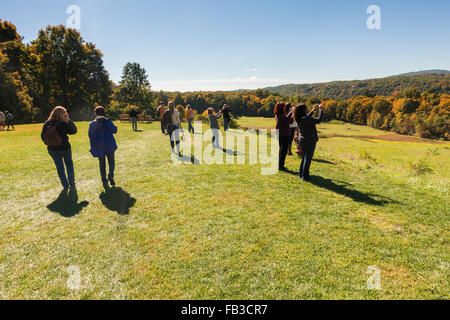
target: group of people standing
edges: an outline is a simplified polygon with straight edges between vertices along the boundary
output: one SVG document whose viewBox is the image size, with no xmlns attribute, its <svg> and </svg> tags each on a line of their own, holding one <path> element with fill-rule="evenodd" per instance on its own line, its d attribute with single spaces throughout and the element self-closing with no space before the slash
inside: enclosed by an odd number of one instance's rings
<svg viewBox="0 0 450 320">
<path fill-rule="evenodd" d="M 14 125 L 14 116 L 7 110 L 4 112 L 0 111 L 0 131 L 5 131 L 5 127 L 7 127 L 6 131 L 10 131 L 10 127 L 13 129 L 11 130 L 15 130 Z"/>
<path fill-rule="evenodd" d="M 276 104 L 275 112 L 276 125 L 280 147 L 279 154 L 279 171 L 286 171 L 285 161 L 296 135 L 300 153 L 302 157 L 302 161 L 299 172 L 299 176 L 306 181 L 310 180 L 310 168 L 318 140 L 316 125 L 323 121 L 324 114 L 322 105 L 316 105 L 313 111 L 307 113 L 306 105 L 300 104 L 293 108 L 288 104 L 280 102 Z M 69 136 L 77 134 L 77 128 L 64 107 L 58 106 L 53 109 L 47 121 L 42 128 L 41 137 L 43 141 L 47 146 L 48 152 L 55 164 L 59 178 L 64 189 L 75 188 L 75 177 L 71 146 L 69 142 Z M 112 121 L 105 116 L 105 109 L 101 106 L 97 106 L 94 111 L 95 120 L 90 123 L 88 135 L 90 140 L 90 151 L 93 157 L 98 159 L 101 179 L 105 187 L 109 185 L 114 186 L 115 153 L 118 148 L 114 136 L 119 131 Z M 174 106 L 174 101 L 169 101 L 167 110 L 162 104 L 157 108 L 160 116 L 162 133 L 168 133 L 173 153 L 176 146 L 178 156 L 182 156 L 180 152 L 180 131 L 182 133 L 180 113 Z M 219 134 L 220 126 L 218 121 L 223 115 L 225 131 L 229 126 L 231 109 L 225 104 L 217 114 L 212 107 L 207 110 L 210 128 L 213 132 L 212 143 L 214 147 L 219 148 Z M 192 109 L 188 104 L 185 115 L 189 124 L 189 132 L 195 133 L 192 125 L 195 115 Z M 313 117 L 316 111 L 320 113 L 318 117 Z M 110 168 L 106 174 L 106 162 Z M 133 121 L 133 130 L 138 130 Z"/>
<path fill-rule="evenodd" d="M 53 109 L 47 121 L 44 125 L 41 134 L 42 141 L 47 145 L 48 152 L 55 164 L 60 181 L 64 189 L 75 188 L 76 186 L 73 160 L 71 146 L 69 142 L 69 135 L 76 135 L 77 129 L 75 123 L 71 120 L 67 111 L 64 107 L 58 106 Z M 117 128 L 111 120 L 105 117 L 105 109 L 99 105 L 94 112 L 95 116 L 95 120 L 91 122 L 89 127 L 90 149 L 92 156 L 99 159 L 100 175 L 105 188 L 109 185 L 114 186 L 115 153 L 117 146 L 114 136 L 117 132 Z M 109 173 L 107 177 L 106 173 L 106 159 L 108 161 L 109 169 Z"/>
<path fill-rule="evenodd" d="M 306 104 L 299 104 L 293 109 L 289 103 L 283 103 L 281 102 L 276 104 L 274 112 L 276 121 L 276 128 L 278 132 L 279 143 L 280 147 L 279 152 L 279 171 L 286 171 L 285 162 L 287 155 L 291 154 L 292 144 L 297 134 L 298 152 L 302 159 L 299 172 L 299 176 L 305 181 L 310 181 L 310 168 L 317 144 L 319 140 L 317 132 L 316 125 L 322 122 L 324 118 L 323 105 L 315 105 L 314 109 L 308 114 Z M 316 119 L 313 114 L 318 111 L 319 115 Z"/>
<path fill-rule="evenodd" d="M 169 101 L 167 109 L 162 102 L 158 107 L 157 110 L 161 124 L 161 130 L 163 134 L 169 134 L 172 151 L 176 145 L 178 155 L 181 157 L 179 142 L 180 144 L 180 135 L 183 131 L 181 124 L 180 112 L 175 107 L 173 101 Z M 224 130 L 228 131 L 231 118 L 231 109 L 226 103 L 217 114 L 213 108 L 208 108 L 207 111 L 210 128 L 213 132 L 212 143 L 214 147 L 219 148 L 219 134 L 220 126 L 218 121 L 223 115 L 224 126 Z M 195 114 L 191 106 L 187 104 L 185 112 L 185 117 L 188 123 L 188 132 L 195 134 L 195 131 L 193 126 L 193 122 L 195 118 Z"/>
</svg>

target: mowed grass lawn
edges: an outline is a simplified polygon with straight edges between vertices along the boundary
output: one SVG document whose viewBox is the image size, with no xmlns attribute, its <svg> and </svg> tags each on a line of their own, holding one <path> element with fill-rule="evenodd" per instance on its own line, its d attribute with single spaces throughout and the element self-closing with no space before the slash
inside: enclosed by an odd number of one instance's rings
<svg viewBox="0 0 450 320">
<path fill-rule="evenodd" d="M 414 299 L 449 299 L 449 217 L 450 143 L 409 142 L 381 139 L 387 133 L 365 127 L 342 124 L 326 124 L 319 126 L 322 136 L 312 168 L 313 182 L 304 184 L 294 173 L 300 162 L 296 156 L 288 158 L 287 166 L 293 172 L 266 176 L 261 175 L 259 165 L 177 165 L 171 161 L 168 137 L 161 134 L 159 124 L 141 125 L 142 132 L 132 132 L 130 124 L 119 124 L 116 177 L 117 187 L 105 193 L 100 181 L 97 161 L 89 155 L 88 123 L 78 123 L 79 133 L 71 138 L 78 192 L 63 199 L 55 168 L 40 138 L 41 125 L 17 126 L 15 132 L 0 132 L 0 299 Z M 430 149 L 429 165 L 434 172 L 419 177 L 409 169 L 409 164 L 426 155 Z M 381 272 L 381 290 L 367 290 L 368 266 L 378 266 Z M 273 127 L 273 119 L 241 118 L 242 127 Z"/>
</svg>

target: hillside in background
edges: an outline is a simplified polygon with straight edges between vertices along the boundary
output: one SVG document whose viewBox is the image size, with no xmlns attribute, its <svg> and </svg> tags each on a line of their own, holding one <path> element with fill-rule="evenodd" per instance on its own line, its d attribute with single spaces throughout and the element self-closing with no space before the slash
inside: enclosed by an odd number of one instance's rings
<svg viewBox="0 0 450 320">
<path fill-rule="evenodd" d="M 336 81 L 327 83 L 311 84 L 291 84 L 266 88 L 270 92 L 288 96 L 297 95 L 308 97 L 312 97 L 336 99 L 349 99 L 354 96 L 358 96 L 362 95 L 369 96 L 388 96 L 392 95 L 397 91 L 402 91 L 408 88 L 416 88 L 423 92 L 434 88 L 435 92 L 450 94 L 450 71 L 438 70 L 432 70 L 415 73 L 411 75 L 401 75 L 384 78 L 364 80 L 342 81 Z"/>
</svg>

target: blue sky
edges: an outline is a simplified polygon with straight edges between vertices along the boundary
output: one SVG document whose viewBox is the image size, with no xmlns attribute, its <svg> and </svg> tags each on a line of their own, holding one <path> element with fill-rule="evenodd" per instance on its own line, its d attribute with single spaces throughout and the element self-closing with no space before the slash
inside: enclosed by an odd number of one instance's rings
<svg viewBox="0 0 450 320">
<path fill-rule="evenodd" d="M 147 71 L 154 90 L 229 90 L 243 88 L 255 88 L 288 83 L 300 83 L 373 78 L 426 69 L 450 69 L 450 1 L 446 0 L 367 0 L 280 0 L 276 1 L 252 0 L 166 0 L 162 1 L 150 0 L 29 0 L 1 1 L 0 19 L 14 22 L 27 43 L 35 38 L 39 29 L 49 25 L 65 24 L 69 16 L 65 11 L 70 4 L 78 5 L 81 10 L 81 33 L 85 40 L 94 42 L 104 54 L 105 65 L 114 81 L 119 81 L 124 64 L 128 62 L 139 62 Z M 378 5 L 381 10 L 381 30 L 370 30 L 365 26 L 369 15 L 365 12 L 369 5 Z"/>
</svg>

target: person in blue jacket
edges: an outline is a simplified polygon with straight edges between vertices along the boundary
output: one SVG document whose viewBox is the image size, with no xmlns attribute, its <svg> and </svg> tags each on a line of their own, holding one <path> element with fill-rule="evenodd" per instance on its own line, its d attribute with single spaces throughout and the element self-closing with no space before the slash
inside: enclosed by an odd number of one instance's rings
<svg viewBox="0 0 450 320">
<path fill-rule="evenodd" d="M 95 110 L 96 119 L 90 123 L 89 129 L 89 133 L 91 152 L 94 157 L 99 159 L 100 171 L 102 181 L 105 186 L 109 182 L 113 187 L 115 184 L 114 178 L 115 160 L 115 152 L 117 149 L 117 145 L 114 136 L 117 132 L 117 128 L 111 120 L 105 117 L 105 110 L 102 106 L 98 106 Z M 108 159 L 109 171 L 108 179 L 106 176 L 106 159 Z"/>
</svg>

